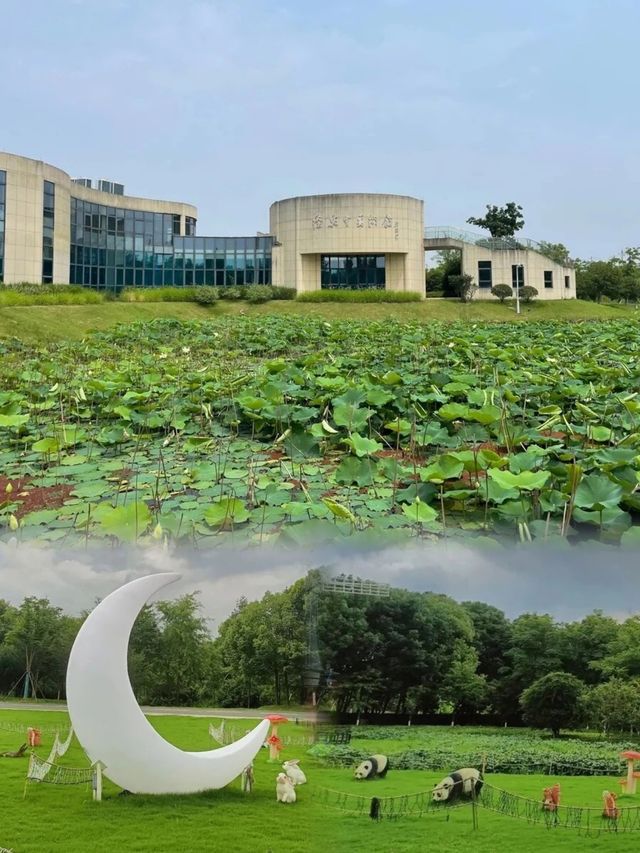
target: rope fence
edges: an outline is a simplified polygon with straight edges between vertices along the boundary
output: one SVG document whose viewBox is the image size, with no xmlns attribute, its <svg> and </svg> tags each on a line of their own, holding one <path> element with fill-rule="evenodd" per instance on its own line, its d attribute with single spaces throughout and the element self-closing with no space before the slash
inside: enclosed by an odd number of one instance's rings
<svg viewBox="0 0 640 853">
<path fill-rule="evenodd" d="M 286 734 L 278 735 L 284 746 L 312 746 L 317 743 L 334 744 L 349 744 L 351 737 L 351 733 L 347 731 L 335 730 L 318 730 L 310 734 L 296 734 L 292 735 Z M 224 719 L 218 728 L 209 723 L 209 736 L 220 744 L 227 745 L 241 738 L 247 732 L 234 725 L 226 726 Z"/>
<path fill-rule="evenodd" d="M 27 730 L 30 726 L 29 725 L 0 720 L 0 730 L 26 734 Z M 37 725 L 39 726 L 34 726 L 43 734 L 50 734 L 55 735 L 59 733 L 61 726 Z"/>
<path fill-rule="evenodd" d="M 613 809 L 556 805 L 550 808 L 544 806 L 542 800 L 535 800 L 499 789 L 485 782 L 482 790 L 477 797 L 465 800 L 458 800 L 451 804 L 433 801 L 431 790 L 410 794 L 385 797 L 375 797 L 351 794 L 321 787 L 314 788 L 311 798 L 319 804 L 348 815 L 363 817 L 367 816 L 377 821 L 419 817 L 436 814 L 447 814 L 453 810 L 472 807 L 474 827 L 477 826 L 477 809 L 481 809 L 549 829 L 564 828 L 593 837 L 608 833 L 629 833 L 640 832 L 640 806 L 617 806 Z"/>
<path fill-rule="evenodd" d="M 29 767 L 27 773 L 27 782 L 43 782 L 60 785 L 73 785 L 91 783 L 93 779 L 93 767 L 77 768 L 62 766 L 40 758 L 33 752 L 30 757 Z"/>
</svg>

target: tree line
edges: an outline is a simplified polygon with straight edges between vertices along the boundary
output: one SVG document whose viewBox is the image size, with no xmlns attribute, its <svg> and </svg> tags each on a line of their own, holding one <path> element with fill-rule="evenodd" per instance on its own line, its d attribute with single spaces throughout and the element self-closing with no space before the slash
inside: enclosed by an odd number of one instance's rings
<svg viewBox="0 0 640 853">
<path fill-rule="evenodd" d="M 560 623 L 548 615 L 522 614 L 511 621 L 501 610 L 480 601 L 458 603 L 444 595 L 393 590 L 388 597 L 325 596 L 320 629 L 323 659 L 331 674 L 330 702 L 338 712 L 375 715 L 387 712 L 412 715 L 446 713 L 455 717 L 474 715 L 479 723 L 484 716 L 513 724 L 528 723 L 557 731 L 570 725 L 590 725 L 602 730 L 640 730 L 640 615 L 620 622 L 597 611 L 576 622 Z"/>
<path fill-rule="evenodd" d="M 310 594 L 311 579 L 301 579 L 282 593 L 266 593 L 262 600 L 253 602 L 241 598 L 214 638 L 195 593 L 170 601 L 160 601 L 143 609 L 135 623 L 130 637 L 128 666 L 133 689 L 141 704 L 186 706 L 197 705 L 254 707 L 265 704 L 302 704 L 306 698 L 305 669 L 308 649 L 307 600 Z M 71 617 L 44 598 L 27 597 L 18 607 L 0 599 L 0 695 L 29 696 L 51 699 L 64 699 L 67 662 L 75 637 L 87 614 Z"/>
<path fill-rule="evenodd" d="M 340 713 L 433 715 L 448 714 L 452 719 L 497 720 L 551 728 L 554 732 L 571 725 L 589 725 L 606 731 L 640 730 L 640 615 L 620 622 L 597 611 L 579 621 L 560 623 L 548 615 L 527 613 L 510 620 L 501 610 L 482 602 L 457 602 L 446 595 L 391 589 L 386 597 L 333 593 L 322 588 L 320 571 L 313 571 L 280 593 L 266 593 L 260 601 L 239 600 L 214 637 L 195 593 L 144 607 L 133 628 L 129 646 L 129 674 L 140 704 L 187 706 L 256 707 L 263 705 L 296 705 L 310 702 L 312 695 L 327 709 Z M 45 599 L 28 597 L 17 607 L 0 599 L 0 694 L 64 700 L 66 668 L 71 647 L 86 614 L 71 617 Z"/>
</svg>

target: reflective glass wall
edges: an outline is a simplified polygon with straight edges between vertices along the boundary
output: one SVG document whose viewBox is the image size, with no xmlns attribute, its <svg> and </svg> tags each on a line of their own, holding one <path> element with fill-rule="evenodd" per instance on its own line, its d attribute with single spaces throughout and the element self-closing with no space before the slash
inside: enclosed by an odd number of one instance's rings
<svg viewBox="0 0 640 853">
<path fill-rule="evenodd" d="M 180 236 L 180 219 L 178 215 L 152 213 L 119 209 L 71 198 L 71 238 L 70 283 L 103 288 L 169 286 L 271 284 L 271 237 L 212 238 L 195 236 L 196 220 L 185 216 L 185 236 Z"/>
<path fill-rule="evenodd" d="M 334 256 L 322 255 L 321 260 L 321 288 L 326 289 L 338 288 L 351 289 L 385 289 L 385 255 L 350 255 Z"/>
<path fill-rule="evenodd" d="M 43 198 L 43 236 L 42 259 L 42 283 L 53 283 L 54 238 L 55 210 L 55 184 L 49 181 L 44 181 Z"/>
<path fill-rule="evenodd" d="M 6 172 L 1 170 L 0 171 L 0 283 L 2 283 L 4 279 L 4 242 L 5 224 L 6 186 Z"/>
<path fill-rule="evenodd" d="M 225 286 L 259 284 L 271 284 L 271 250 L 273 241 L 271 237 L 185 237 L 174 239 L 174 253 L 165 259 L 164 277 L 167 284 L 182 285 L 208 285 Z"/>
</svg>

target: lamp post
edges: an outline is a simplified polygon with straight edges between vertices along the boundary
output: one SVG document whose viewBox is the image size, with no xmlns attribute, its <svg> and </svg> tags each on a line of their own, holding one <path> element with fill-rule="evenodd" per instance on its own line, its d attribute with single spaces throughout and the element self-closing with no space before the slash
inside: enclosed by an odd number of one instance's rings
<svg viewBox="0 0 640 853">
<path fill-rule="evenodd" d="M 516 267 L 516 314 L 520 314 L 520 269 L 524 272 L 524 268 L 522 264 L 518 264 Z"/>
</svg>

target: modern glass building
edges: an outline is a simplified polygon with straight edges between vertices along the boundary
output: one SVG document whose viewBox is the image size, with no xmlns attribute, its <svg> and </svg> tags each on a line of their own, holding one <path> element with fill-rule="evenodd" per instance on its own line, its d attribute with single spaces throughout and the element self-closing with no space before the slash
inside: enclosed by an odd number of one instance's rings
<svg viewBox="0 0 640 853">
<path fill-rule="evenodd" d="M 225 285 L 270 284 L 272 238 L 268 237 L 195 237 L 196 223 L 195 217 L 185 217 L 185 234 L 181 233 L 181 218 L 179 214 L 157 213 L 142 210 L 124 209 L 82 200 L 72 196 L 70 212 L 71 233 L 69 283 L 100 288 L 202 285 Z"/>
<path fill-rule="evenodd" d="M 492 284 L 513 280 L 515 287 L 530 283 L 538 289 L 540 299 L 575 298 L 575 271 L 556 264 L 539 251 L 538 244 L 520 239 L 500 243 L 451 229 L 424 229 L 424 205 L 420 199 L 394 194 L 346 193 L 285 198 L 270 205 L 268 234 L 211 237 L 196 235 L 197 209 L 190 204 L 126 196 L 122 183 L 76 177 L 40 161 L 0 152 L 0 283 L 70 284 L 117 291 L 123 287 L 280 285 L 302 292 L 323 289 L 384 289 L 425 294 L 425 250 L 455 249 L 461 252 L 462 271 L 478 282 L 478 298 L 492 298 Z"/>
</svg>

